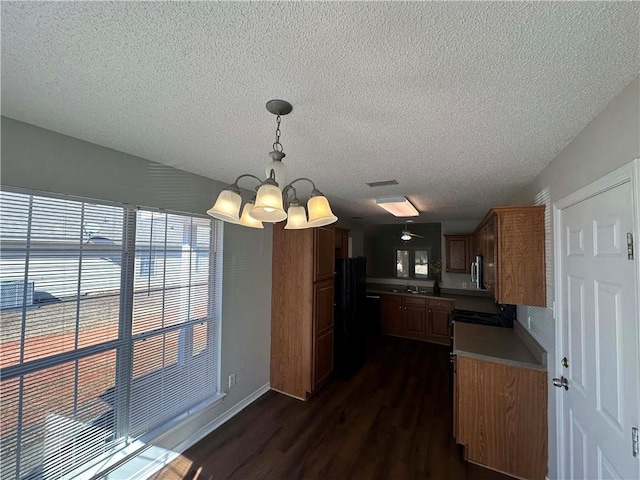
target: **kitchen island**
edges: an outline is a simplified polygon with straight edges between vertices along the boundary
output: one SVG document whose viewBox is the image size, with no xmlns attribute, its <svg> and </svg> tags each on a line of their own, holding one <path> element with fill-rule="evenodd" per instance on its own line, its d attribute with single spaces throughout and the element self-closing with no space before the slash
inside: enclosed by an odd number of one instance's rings
<svg viewBox="0 0 640 480">
<path fill-rule="evenodd" d="M 453 430 L 456 442 L 464 446 L 465 460 L 517 477 L 543 480 L 547 472 L 547 389 L 546 354 L 517 321 L 513 329 L 454 322 L 454 336 L 452 363 L 453 373 L 454 420 Z"/>
</svg>

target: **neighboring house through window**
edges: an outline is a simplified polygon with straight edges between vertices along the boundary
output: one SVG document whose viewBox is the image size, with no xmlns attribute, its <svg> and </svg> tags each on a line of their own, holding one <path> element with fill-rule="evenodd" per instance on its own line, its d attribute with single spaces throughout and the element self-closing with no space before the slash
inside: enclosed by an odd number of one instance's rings
<svg viewBox="0 0 640 480">
<path fill-rule="evenodd" d="M 0 196 L 0 288 L 1 303 L 0 412 L 0 476 L 4 478 L 37 479 L 59 478 L 98 459 L 103 460 L 134 441 L 151 439 L 179 416 L 217 399 L 219 343 L 215 302 L 217 285 L 215 281 L 222 262 L 216 254 L 216 223 L 207 218 L 31 194 L 19 191 L 1 191 Z"/>
</svg>

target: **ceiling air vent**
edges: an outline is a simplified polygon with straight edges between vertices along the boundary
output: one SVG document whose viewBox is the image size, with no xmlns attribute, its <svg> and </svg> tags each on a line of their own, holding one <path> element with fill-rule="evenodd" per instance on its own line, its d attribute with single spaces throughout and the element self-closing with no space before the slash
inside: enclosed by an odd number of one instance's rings
<svg viewBox="0 0 640 480">
<path fill-rule="evenodd" d="M 373 187 L 379 187 L 393 185 L 398 185 L 398 182 L 394 179 L 392 180 L 388 180 L 375 182 L 367 183 L 368 186 Z"/>
</svg>

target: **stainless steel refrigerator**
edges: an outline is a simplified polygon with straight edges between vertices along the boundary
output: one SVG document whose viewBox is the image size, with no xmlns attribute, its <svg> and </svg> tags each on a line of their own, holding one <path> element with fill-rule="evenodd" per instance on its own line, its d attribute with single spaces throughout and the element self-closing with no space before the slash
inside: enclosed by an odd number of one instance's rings
<svg viewBox="0 0 640 480">
<path fill-rule="evenodd" d="M 365 361 L 366 353 L 366 257 L 361 257 L 336 259 L 334 326 L 334 375 L 346 379 L 356 373 Z"/>
</svg>

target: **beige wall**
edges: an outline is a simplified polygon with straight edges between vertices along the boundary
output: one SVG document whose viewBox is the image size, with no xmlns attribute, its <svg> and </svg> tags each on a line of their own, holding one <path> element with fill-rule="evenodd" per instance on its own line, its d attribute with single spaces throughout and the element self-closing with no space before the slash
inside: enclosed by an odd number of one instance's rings
<svg viewBox="0 0 640 480">
<path fill-rule="evenodd" d="M 541 173 L 511 199 L 510 204 L 533 204 L 540 193 L 547 189 L 551 204 L 561 199 L 635 159 L 640 157 L 640 77 L 636 77 L 609 105 L 586 126 L 547 166 Z M 548 352 L 550 378 L 556 371 L 557 357 L 555 343 L 555 324 L 551 309 L 530 307 L 518 307 L 518 319 L 538 340 Z M 549 388 L 549 479 L 557 478 L 556 413 L 555 388 Z M 553 253 L 550 247 L 553 236 L 552 224 L 548 221 L 547 236 L 548 281 L 553 282 Z M 548 289 L 552 296 L 553 284 Z M 550 305 L 554 298 L 548 298 Z"/>
<path fill-rule="evenodd" d="M 223 185 L 219 182 L 13 120 L 1 117 L 2 149 L 1 179 L 2 185 L 151 207 L 164 208 L 176 211 L 201 214 L 210 208 Z M 165 439 L 165 447 L 173 448 L 194 432 L 235 406 L 269 382 L 270 348 L 271 272 L 272 230 L 270 226 L 260 230 L 225 224 L 223 246 L 222 337 L 220 366 L 222 391 L 226 390 L 229 373 L 237 373 L 237 383 L 220 404 L 187 422 L 170 438 Z"/>
<path fill-rule="evenodd" d="M 552 202 L 556 201 L 600 178 L 640 156 L 640 77 L 636 77 L 615 99 L 574 138 L 534 180 L 514 196 L 511 203 L 520 203 L 531 202 L 537 193 L 546 187 L 550 187 Z"/>
</svg>

